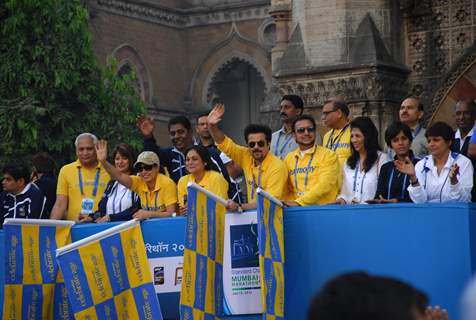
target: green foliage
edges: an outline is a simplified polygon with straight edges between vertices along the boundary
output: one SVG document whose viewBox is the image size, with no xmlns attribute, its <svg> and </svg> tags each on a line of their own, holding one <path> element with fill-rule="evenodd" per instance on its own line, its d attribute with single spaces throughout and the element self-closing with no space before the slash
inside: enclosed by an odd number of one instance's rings
<svg viewBox="0 0 476 320">
<path fill-rule="evenodd" d="M 121 142 L 127 142 L 137 148 L 141 145 L 141 140 L 134 126 L 136 116 L 145 112 L 145 106 L 133 88 L 133 75 L 121 78 L 116 75 L 116 63 L 111 60 L 105 70 L 101 70 L 93 53 L 91 45 L 91 37 L 88 27 L 88 13 L 79 0 L 0 0 L 0 127 L 3 137 L 0 141 L 0 162 L 13 161 L 40 151 L 46 151 L 54 155 L 60 164 L 74 159 L 74 137 L 81 132 L 91 132 L 110 140 L 111 145 Z"/>
</svg>

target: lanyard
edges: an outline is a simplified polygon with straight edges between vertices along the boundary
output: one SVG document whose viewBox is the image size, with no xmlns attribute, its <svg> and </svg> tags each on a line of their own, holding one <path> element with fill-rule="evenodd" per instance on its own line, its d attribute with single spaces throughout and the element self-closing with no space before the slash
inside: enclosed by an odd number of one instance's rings
<svg viewBox="0 0 476 320">
<path fill-rule="evenodd" d="M 342 129 L 340 133 L 333 139 L 334 132 L 334 128 L 332 131 L 328 141 L 327 140 L 326 148 L 330 149 L 334 151 L 337 149 L 338 145 L 336 142 L 340 142 L 340 140 L 346 129 L 348 128 L 349 124 L 346 124 Z M 330 147 L 329 145 L 330 143 Z"/>
<path fill-rule="evenodd" d="M 357 179 L 357 175 L 360 170 L 360 161 L 358 161 L 355 169 L 354 172 L 353 187 L 353 191 L 355 195 Z M 364 172 L 364 175 L 361 182 L 360 193 L 360 199 L 362 198 L 363 190 L 363 186 L 366 175 L 366 172 Z"/>
<path fill-rule="evenodd" d="M 148 192 L 145 193 L 146 197 L 146 207 L 147 211 L 151 211 L 151 209 L 149 205 L 149 201 Z M 154 210 L 157 210 L 157 205 L 158 191 L 155 191 L 154 208 Z"/>
<path fill-rule="evenodd" d="M 100 168 L 97 168 L 97 171 L 95 176 L 94 185 L 92 196 L 93 198 L 96 197 L 97 192 L 99 183 L 100 173 Z M 80 192 L 83 197 L 84 195 L 83 182 L 81 170 L 81 167 L 78 167 L 78 175 Z"/>
<path fill-rule="evenodd" d="M 252 170 L 252 186 L 251 199 L 254 199 L 255 187 L 260 187 L 261 183 L 261 178 L 262 170 L 261 172 L 262 164 L 263 163 L 261 163 L 258 169 L 258 182 L 257 186 L 254 175 Z"/>
<path fill-rule="evenodd" d="M 389 180 L 388 186 L 387 199 L 389 200 L 390 198 L 391 188 L 393 180 L 395 168 L 392 168 L 391 174 Z M 404 197 L 405 190 L 408 176 L 405 174 L 404 173 L 404 178 L 402 186 L 401 195 L 401 199 L 405 198 Z"/>
<path fill-rule="evenodd" d="M 278 137 L 275 148 L 275 155 L 280 157 L 281 159 L 281 155 L 288 144 L 291 140 L 292 138 L 292 134 L 285 140 L 283 145 L 281 149 L 278 154 L 278 152 L 280 139 L 281 139 L 281 134 L 278 134 Z"/>
<path fill-rule="evenodd" d="M 304 192 L 307 186 L 308 182 L 308 177 L 311 166 L 312 161 L 316 152 L 317 148 L 315 146 L 315 149 L 311 156 L 306 169 L 306 173 L 303 192 Z M 296 156 L 296 159 L 294 171 L 294 179 L 296 192 L 298 192 L 297 170 L 297 169 L 299 157 L 300 156 Z"/>
<path fill-rule="evenodd" d="M 422 128 L 423 127 L 419 125 L 415 131 L 415 133 L 412 132 L 412 135 L 414 139 L 417 135 L 418 135 Z"/>
</svg>

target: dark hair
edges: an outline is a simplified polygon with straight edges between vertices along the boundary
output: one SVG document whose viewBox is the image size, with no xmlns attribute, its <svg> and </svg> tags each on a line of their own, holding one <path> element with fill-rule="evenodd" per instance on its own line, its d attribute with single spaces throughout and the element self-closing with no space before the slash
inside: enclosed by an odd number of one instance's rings
<svg viewBox="0 0 476 320">
<path fill-rule="evenodd" d="M 11 175 L 14 179 L 16 181 L 23 178 L 26 186 L 30 181 L 30 171 L 28 166 L 24 164 L 7 164 L 3 169 L 3 174 L 7 174 Z"/>
<path fill-rule="evenodd" d="M 336 110 L 341 110 L 342 113 L 345 114 L 346 117 L 348 117 L 350 113 L 350 111 L 347 105 L 343 100 L 335 99 L 328 99 L 330 100 L 326 100 L 323 105 L 329 104 L 330 102 L 333 106 L 333 109 Z"/>
<path fill-rule="evenodd" d="M 408 96 L 403 100 L 409 99 L 412 99 L 417 101 L 418 109 L 419 111 L 423 111 L 424 113 L 424 106 L 421 101 L 419 97 L 412 95 Z"/>
<path fill-rule="evenodd" d="M 251 134 L 257 133 L 261 133 L 265 134 L 267 142 L 270 143 L 271 139 L 272 133 L 271 129 L 268 126 L 259 124 L 250 124 L 245 127 L 244 133 L 244 137 L 247 144 L 248 142 L 248 136 Z"/>
<path fill-rule="evenodd" d="M 188 118 L 182 115 L 180 115 L 171 118 L 168 123 L 168 130 L 170 130 L 170 127 L 173 125 L 179 124 L 183 125 L 189 132 L 191 129 L 191 124 Z"/>
<path fill-rule="evenodd" d="M 373 319 L 378 320 L 382 319 L 389 320 L 415 320 L 414 310 L 417 310 L 424 314 L 428 300 L 425 294 L 412 286 L 396 279 L 378 276 L 372 276 L 362 272 L 354 272 L 341 275 L 334 278 L 325 284 L 313 299 L 309 308 L 308 317 L 309 320 L 364 320 Z"/>
<path fill-rule="evenodd" d="M 218 169 L 212 159 L 209 153 L 207 148 L 202 145 L 194 145 L 186 150 L 185 154 L 185 158 L 189 152 L 193 150 L 196 151 L 199 156 L 204 163 L 205 167 L 205 170 L 213 170 L 218 171 Z"/>
<path fill-rule="evenodd" d="M 476 103 L 474 99 L 470 98 L 462 98 L 464 99 L 459 99 L 455 106 L 455 107 L 461 104 L 467 104 L 467 105 L 472 117 L 476 117 Z"/>
<path fill-rule="evenodd" d="M 444 122 L 439 121 L 435 123 L 430 127 L 426 130 L 425 135 L 426 138 L 433 136 L 434 137 L 442 137 L 446 142 L 450 142 L 454 140 L 454 132 L 451 126 Z"/>
<path fill-rule="evenodd" d="M 40 152 L 32 156 L 31 163 L 34 168 L 36 172 L 45 174 L 54 175 L 56 170 L 56 165 L 55 161 L 48 153 L 44 152 Z"/>
<path fill-rule="evenodd" d="M 301 115 L 295 118 L 292 124 L 292 131 L 295 131 L 295 126 L 297 122 L 305 120 L 309 120 L 313 125 L 315 127 L 316 127 L 316 123 L 314 118 L 312 116 L 305 114 L 307 115 Z"/>
<path fill-rule="evenodd" d="M 413 140 L 413 137 L 411 129 L 405 124 L 401 122 L 397 121 L 395 121 L 389 125 L 385 132 L 385 141 L 388 146 L 391 147 L 391 141 L 401 132 L 410 140 L 410 144 Z"/>
<path fill-rule="evenodd" d="M 365 172 L 369 171 L 377 160 L 378 158 L 378 152 L 380 148 L 378 140 L 378 131 L 371 119 L 367 117 L 358 117 L 351 121 L 350 126 L 351 129 L 355 128 L 359 129 L 362 133 L 364 137 L 364 146 L 366 150 L 367 154 L 364 164 L 365 168 L 364 169 Z M 356 165 L 359 160 L 359 153 L 355 149 L 351 142 L 351 156 L 347 159 L 347 163 L 351 169 L 355 169 Z"/>
<path fill-rule="evenodd" d="M 135 174 L 134 167 L 133 167 L 136 157 L 135 158 L 135 153 L 132 147 L 129 145 L 125 143 L 119 143 L 114 149 L 112 153 L 113 161 L 118 153 L 122 156 L 127 158 L 129 163 L 129 167 L 128 167 L 130 174 Z"/>
<path fill-rule="evenodd" d="M 198 124 L 198 120 L 203 117 L 208 117 L 209 113 L 209 111 L 207 112 L 202 112 L 198 114 L 197 115 L 195 119 L 196 119 L 196 123 Z"/>
<path fill-rule="evenodd" d="M 295 108 L 302 109 L 304 108 L 304 104 L 302 99 L 301 97 L 297 95 L 292 94 L 290 95 L 284 95 L 281 100 L 281 101 L 286 100 L 291 101 Z"/>
</svg>

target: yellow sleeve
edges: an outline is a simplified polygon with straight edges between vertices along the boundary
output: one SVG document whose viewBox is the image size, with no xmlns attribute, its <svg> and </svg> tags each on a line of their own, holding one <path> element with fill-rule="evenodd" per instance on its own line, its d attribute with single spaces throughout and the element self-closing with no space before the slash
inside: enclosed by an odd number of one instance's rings
<svg viewBox="0 0 476 320">
<path fill-rule="evenodd" d="M 277 159 L 276 163 L 270 169 L 269 173 L 269 177 L 265 191 L 273 196 L 278 199 L 283 199 L 287 193 L 288 173 L 285 164 L 281 160 Z"/>
<path fill-rule="evenodd" d="M 217 147 L 230 158 L 234 161 L 240 166 L 242 167 L 245 165 L 244 162 L 245 159 L 248 154 L 248 148 L 241 146 L 237 144 L 230 138 L 226 136 L 224 140 L 221 144 L 217 144 Z"/>
<path fill-rule="evenodd" d="M 130 177 L 132 181 L 132 184 L 130 190 L 136 193 L 138 193 L 138 190 L 141 183 L 142 178 L 137 176 L 133 176 L 131 175 Z"/>
<path fill-rule="evenodd" d="M 164 190 L 164 204 L 167 206 L 178 203 L 177 202 L 177 189 L 176 185 L 173 180 L 172 180 L 164 175 L 163 177 L 164 179 L 164 186 L 163 184 Z"/>
<path fill-rule="evenodd" d="M 331 151 L 327 151 L 322 159 L 316 159 L 317 163 L 319 164 L 318 169 L 318 181 L 314 184 L 310 190 L 300 197 L 296 198 L 296 202 L 303 206 L 304 205 L 314 205 L 318 203 L 320 199 L 327 196 L 330 192 L 334 192 L 336 196 L 338 192 L 338 177 L 340 173 L 339 170 L 340 166 L 338 162 L 338 158 L 336 154 Z"/>
<path fill-rule="evenodd" d="M 68 183 L 66 177 L 67 173 L 66 172 L 65 173 L 66 169 L 64 166 L 60 171 L 59 173 L 57 187 L 56 194 L 68 196 Z"/>
<path fill-rule="evenodd" d="M 183 206 L 184 204 L 184 196 L 188 194 L 187 190 L 188 176 L 184 176 L 179 179 L 177 187 L 178 199 L 179 204 Z"/>
<path fill-rule="evenodd" d="M 332 131 L 328 131 L 324 136 L 322 146 L 325 147 L 327 147 L 325 146 L 329 143 L 328 142 L 330 136 L 330 132 Z"/>
</svg>

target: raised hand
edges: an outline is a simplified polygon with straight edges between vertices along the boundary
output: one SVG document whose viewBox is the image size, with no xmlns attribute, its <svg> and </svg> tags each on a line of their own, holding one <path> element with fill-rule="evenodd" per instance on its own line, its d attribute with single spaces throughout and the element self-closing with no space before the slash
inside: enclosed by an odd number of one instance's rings
<svg viewBox="0 0 476 320">
<path fill-rule="evenodd" d="M 396 160 L 395 159 L 394 164 L 398 171 L 399 171 L 410 176 L 410 177 L 415 176 L 415 168 L 412 161 L 408 158 L 410 157 L 406 157 L 406 159 L 402 161 L 403 160 Z"/>
<path fill-rule="evenodd" d="M 107 141 L 105 140 L 99 140 L 95 147 L 98 161 L 103 162 L 107 160 Z"/>
<path fill-rule="evenodd" d="M 208 124 L 211 125 L 216 125 L 221 121 L 223 116 L 225 112 L 225 108 L 223 104 L 216 104 L 209 114 L 207 120 Z"/>
<path fill-rule="evenodd" d="M 143 115 L 136 118 L 136 125 L 144 137 L 148 138 L 153 136 L 153 132 L 155 128 L 155 123 L 152 118 Z"/>
</svg>

